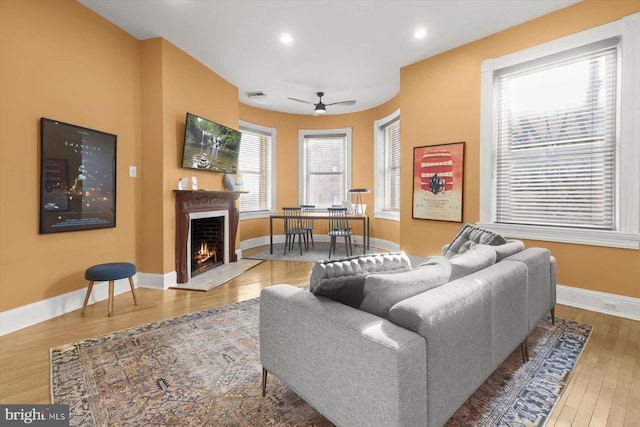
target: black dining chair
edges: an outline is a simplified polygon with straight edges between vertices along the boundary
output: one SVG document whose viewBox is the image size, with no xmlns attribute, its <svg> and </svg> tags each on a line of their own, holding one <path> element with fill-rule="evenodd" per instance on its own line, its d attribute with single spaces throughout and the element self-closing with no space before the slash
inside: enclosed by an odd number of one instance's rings
<svg viewBox="0 0 640 427">
<path fill-rule="evenodd" d="M 299 236 L 298 244 L 300 249 L 300 253 L 302 256 L 302 246 L 304 241 L 305 250 L 308 250 L 308 244 L 306 239 L 307 231 L 303 227 L 301 213 L 301 209 L 298 207 L 287 207 L 282 208 L 284 216 L 284 222 L 285 244 L 284 253 L 286 256 L 287 249 L 292 250 L 295 242 L 295 237 Z"/>
<path fill-rule="evenodd" d="M 302 214 L 302 227 L 306 230 L 306 234 L 307 246 L 310 239 L 312 247 L 315 247 L 313 237 L 314 221 L 313 217 L 306 214 L 312 214 L 315 210 L 315 205 L 300 205 L 301 210 Z"/>
<path fill-rule="evenodd" d="M 332 207 L 327 208 L 329 215 L 329 233 L 330 239 L 329 259 L 332 253 L 335 255 L 336 241 L 338 237 L 343 237 L 345 241 L 345 245 L 347 256 L 352 255 L 352 250 L 351 241 L 352 231 L 347 216 L 347 209 L 343 207 L 339 208 Z"/>
</svg>

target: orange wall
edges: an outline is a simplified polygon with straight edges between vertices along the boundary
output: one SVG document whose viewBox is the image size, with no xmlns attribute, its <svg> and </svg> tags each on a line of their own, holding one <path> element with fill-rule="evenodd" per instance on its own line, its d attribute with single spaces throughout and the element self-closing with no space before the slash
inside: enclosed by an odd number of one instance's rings
<svg viewBox="0 0 640 427">
<path fill-rule="evenodd" d="M 352 187 L 364 187 L 374 190 L 374 174 L 373 170 L 374 154 L 374 141 L 373 122 L 390 114 L 398 108 L 397 97 L 379 107 L 357 113 L 321 116 L 297 115 L 264 110 L 240 103 L 240 119 L 247 122 L 277 129 L 276 148 L 276 210 L 284 206 L 297 206 L 299 202 L 298 195 L 298 133 L 299 129 L 310 130 L 331 129 L 352 127 Z M 367 204 L 367 210 L 370 216 L 370 231 L 372 236 L 393 242 L 399 242 L 399 225 L 398 221 L 376 220 L 372 215 L 374 204 L 373 193 L 362 194 L 362 201 Z M 246 240 L 251 238 L 269 235 L 269 220 L 265 219 L 241 220 L 240 240 Z M 274 234 L 282 233 L 282 224 L 274 221 Z"/>
<path fill-rule="evenodd" d="M 238 129 L 238 92 L 236 88 L 200 63 L 164 39 L 156 38 L 141 42 L 142 110 L 142 142 L 143 162 L 140 174 L 143 183 L 142 206 L 141 242 L 142 250 L 140 268 L 146 273 L 164 274 L 175 270 L 175 192 L 179 178 L 197 176 L 200 189 L 223 190 L 222 174 L 185 169 L 181 166 L 186 114 L 190 112 L 233 128 Z"/>
<path fill-rule="evenodd" d="M 138 247 L 140 180 L 128 177 L 128 166 L 140 164 L 140 44 L 134 39 L 74 1 L 31 0 L 26 2 L 1 0 L 0 5 L 0 141 L 0 312 L 86 287 L 84 271 L 89 265 L 112 260 L 137 261 Z M 117 134 L 117 228 L 39 235 L 40 152 L 39 120 L 41 116 L 111 133 Z"/>
<path fill-rule="evenodd" d="M 263 111 L 238 102 L 238 89 L 164 39 L 138 41 L 73 0 L 0 0 L 0 312 L 84 288 L 84 271 L 89 265 L 115 260 L 134 261 L 141 272 L 163 274 L 174 270 L 174 190 L 180 177 L 197 176 L 201 188 L 222 189 L 222 175 L 181 169 L 180 164 L 185 115 L 188 111 L 235 128 L 239 119 L 277 129 L 277 207 L 297 203 L 297 159 L 298 129 L 353 128 L 353 185 L 373 188 L 373 121 L 402 108 L 402 164 L 411 165 L 412 149 L 416 146 L 466 140 L 464 222 L 478 221 L 480 62 L 613 20 L 640 10 L 640 1 L 586 1 L 505 32 L 401 69 L 401 92 L 396 98 L 377 108 L 353 114 L 318 117 Z M 117 134 L 117 228 L 42 235 L 38 234 L 40 158 L 39 117 L 46 117 Z M 640 256 L 638 251 L 527 241 L 528 245 L 548 246 L 558 258 L 558 279 L 561 284 L 640 298 Z M 411 167 L 403 168 L 402 221 L 372 220 L 372 236 L 399 243 L 402 249 L 417 255 L 433 255 L 454 235 L 460 224 L 411 219 Z M 268 235 L 268 220 L 249 220 L 240 222 L 239 240 Z M 138 166 L 138 179 L 127 176 L 129 165 Z M 363 201 L 373 210 L 373 194 L 364 194 Z"/>
<path fill-rule="evenodd" d="M 459 141 L 465 141 L 464 223 L 479 221 L 479 159 L 481 62 L 617 20 L 640 10 L 640 1 L 608 1 L 586 0 L 575 5 L 481 40 L 406 67 L 401 70 L 400 102 L 402 119 L 402 164 L 412 164 L 413 147 Z M 640 298 L 640 251 L 548 242 L 526 241 L 526 246 L 541 246 L 549 248 L 558 260 L 558 283 L 563 285 Z M 411 190 L 412 180 L 410 171 L 402 170 L 402 213 L 400 231 L 401 248 L 409 253 L 420 255 L 434 254 L 453 236 L 461 224 L 411 219 Z"/>
</svg>

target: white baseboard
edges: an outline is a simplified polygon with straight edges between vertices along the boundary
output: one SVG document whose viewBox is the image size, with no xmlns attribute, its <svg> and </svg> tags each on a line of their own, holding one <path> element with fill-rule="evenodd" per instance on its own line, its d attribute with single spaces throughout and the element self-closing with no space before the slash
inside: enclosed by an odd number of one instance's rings
<svg viewBox="0 0 640 427">
<path fill-rule="evenodd" d="M 267 235 L 262 237 L 248 239 L 240 242 L 240 246 L 242 250 L 250 249 L 255 247 L 269 245 L 271 241 Z M 399 244 L 380 239 L 370 238 L 370 245 L 372 247 L 379 248 L 391 251 L 399 251 Z M 329 236 L 324 234 L 318 235 L 314 234 L 314 242 L 322 242 L 326 243 L 330 242 Z M 285 242 L 285 235 L 273 235 L 273 243 L 276 244 Z M 360 244 L 364 238 L 360 235 L 354 235 L 356 243 Z"/>
<path fill-rule="evenodd" d="M 78 309 L 82 307 L 87 288 L 83 288 L 77 290 L 9 310 L 0 312 L 0 336 L 13 332 L 18 330 L 50 319 Z M 108 299 L 108 282 L 95 282 L 88 304 L 92 304 L 96 302 Z M 128 279 L 124 279 L 116 280 L 114 284 L 114 295 L 130 292 L 130 285 Z M 134 282 L 137 286 L 139 279 L 139 272 L 134 277 Z"/>
<path fill-rule="evenodd" d="M 640 299 L 612 294 L 559 285 L 557 285 L 557 296 L 556 301 L 557 303 L 610 315 L 622 317 L 634 320 L 640 320 Z"/>
<path fill-rule="evenodd" d="M 165 274 L 149 273 L 139 273 L 140 277 L 140 282 L 138 283 L 138 287 L 160 290 L 165 290 L 177 284 L 177 274 L 174 270 L 170 272 Z"/>
<path fill-rule="evenodd" d="M 19 330 L 81 308 L 87 288 L 81 289 L 6 311 L 0 313 L 0 336 Z M 570 287 L 557 284 L 557 303 L 606 314 L 640 321 L 640 299 Z M 174 271 L 167 274 L 137 273 L 133 280 L 137 287 L 164 290 L 176 284 L 176 273 Z M 100 282 L 95 284 L 89 302 L 90 304 L 108 299 L 108 282 Z M 130 291 L 128 279 L 115 280 L 114 294 L 116 295 Z M 389 242 L 376 241 L 376 247 L 390 246 L 387 250 L 395 251 L 399 249 Z M 247 246 L 243 249 L 247 249 L 254 246 Z"/>
</svg>

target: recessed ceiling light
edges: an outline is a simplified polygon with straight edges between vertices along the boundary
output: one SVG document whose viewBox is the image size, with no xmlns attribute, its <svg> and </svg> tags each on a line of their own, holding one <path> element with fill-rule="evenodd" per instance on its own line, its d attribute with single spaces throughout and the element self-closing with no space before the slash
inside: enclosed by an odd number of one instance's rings
<svg viewBox="0 0 640 427">
<path fill-rule="evenodd" d="M 422 28 L 418 28 L 414 33 L 414 38 L 418 39 L 422 39 L 426 37 L 426 29 Z"/>
<path fill-rule="evenodd" d="M 280 40 L 282 44 L 286 45 L 290 45 L 293 41 L 293 39 L 291 35 L 287 33 L 285 33 L 281 35 Z"/>
</svg>

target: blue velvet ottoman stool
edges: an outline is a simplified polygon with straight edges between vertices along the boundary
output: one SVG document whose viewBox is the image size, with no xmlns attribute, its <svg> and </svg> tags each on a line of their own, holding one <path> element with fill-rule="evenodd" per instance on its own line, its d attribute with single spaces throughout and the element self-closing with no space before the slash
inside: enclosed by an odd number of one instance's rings
<svg viewBox="0 0 640 427">
<path fill-rule="evenodd" d="M 81 313 L 84 314 L 87 304 L 93 288 L 94 282 L 99 281 L 109 281 L 108 309 L 108 316 L 111 316 L 113 309 L 114 281 L 128 277 L 135 306 L 137 303 L 133 277 L 136 273 L 136 268 L 134 264 L 123 262 L 115 262 L 96 265 L 88 268 L 85 272 L 85 279 L 89 281 L 89 284 Z"/>
</svg>

